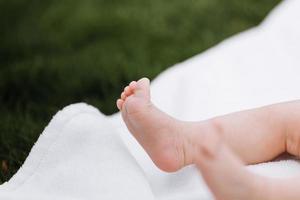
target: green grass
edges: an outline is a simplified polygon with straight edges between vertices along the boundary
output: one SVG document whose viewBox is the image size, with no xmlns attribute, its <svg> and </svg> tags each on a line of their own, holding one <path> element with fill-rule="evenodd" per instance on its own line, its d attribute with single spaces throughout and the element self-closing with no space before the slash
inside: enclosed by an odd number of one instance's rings
<svg viewBox="0 0 300 200">
<path fill-rule="evenodd" d="M 194 0 L 187 1 L 179 0 L 168 1 L 156 0 L 147 1 L 135 0 L 39 0 L 0 0 L 0 134 L 0 183 L 6 181 L 13 175 L 23 162 L 34 143 L 53 114 L 63 107 L 71 103 L 83 101 L 98 107 L 103 113 L 110 114 L 116 112 L 114 103 L 122 88 L 127 83 L 142 76 L 153 78 L 164 69 L 176 63 L 201 52 L 229 36 L 258 24 L 273 7 L 277 4 L 279 0 Z"/>
</svg>

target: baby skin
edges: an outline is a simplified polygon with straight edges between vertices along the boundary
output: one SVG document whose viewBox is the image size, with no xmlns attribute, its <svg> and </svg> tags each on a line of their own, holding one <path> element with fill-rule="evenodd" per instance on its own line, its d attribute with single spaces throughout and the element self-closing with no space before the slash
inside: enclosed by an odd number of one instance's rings
<svg viewBox="0 0 300 200">
<path fill-rule="evenodd" d="M 161 111 L 151 102 L 149 82 L 148 78 L 143 78 L 138 81 L 133 81 L 126 87 L 117 101 L 117 105 L 129 130 L 146 151 L 157 167 L 166 172 L 174 172 L 188 165 L 195 164 L 200 171 L 216 200 L 246 200 L 250 199 L 275 200 L 295 200 L 300 199 L 300 177 L 281 179 L 269 178 L 257 175 L 245 169 L 244 165 L 269 161 L 282 153 L 287 152 L 298 157 L 300 153 L 300 101 L 287 102 L 235 113 L 197 122 L 187 122 L 178 120 Z"/>
</svg>

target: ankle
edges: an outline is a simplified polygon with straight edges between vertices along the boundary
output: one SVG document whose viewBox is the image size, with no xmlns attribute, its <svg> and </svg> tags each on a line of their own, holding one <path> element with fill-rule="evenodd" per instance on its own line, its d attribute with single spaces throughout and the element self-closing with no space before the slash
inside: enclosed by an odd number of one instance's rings
<svg viewBox="0 0 300 200">
<path fill-rule="evenodd" d="M 192 148 L 192 153 L 191 159 L 193 164 L 196 164 L 199 159 L 201 159 L 202 155 L 207 158 L 212 158 L 216 156 L 219 151 L 220 148 L 223 144 L 220 132 L 218 127 L 216 127 L 214 123 L 210 120 L 205 120 L 207 121 L 195 122 L 190 122 L 191 130 L 188 138 L 190 142 L 189 146 L 190 145 Z"/>
</svg>

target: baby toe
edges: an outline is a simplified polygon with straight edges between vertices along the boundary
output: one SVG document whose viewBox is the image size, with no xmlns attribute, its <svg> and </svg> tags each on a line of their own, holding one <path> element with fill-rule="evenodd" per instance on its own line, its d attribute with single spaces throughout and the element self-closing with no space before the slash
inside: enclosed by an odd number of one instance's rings
<svg viewBox="0 0 300 200">
<path fill-rule="evenodd" d="M 132 91 L 129 86 L 126 86 L 124 90 L 126 96 L 127 95 L 128 96 L 132 94 Z"/>
<path fill-rule="evenodd" d="M 129 85 L 129 86 L 131 90 L 135 90 L 137 85 L 137 82 L 136 81 L 132 81 Z"/>
<path fill-rule="evenodd" d="M 126 96 L 125 92 L 122 92 L 121 95 L 121 99 L 124 100 L 125 100 L 127 96 Z"/>
<path fill-rule="evenodd" d="M 119 110 L 121 110 L 124 102 L 122 99 L 118 99 L 116 103 Z"/>
</svg>

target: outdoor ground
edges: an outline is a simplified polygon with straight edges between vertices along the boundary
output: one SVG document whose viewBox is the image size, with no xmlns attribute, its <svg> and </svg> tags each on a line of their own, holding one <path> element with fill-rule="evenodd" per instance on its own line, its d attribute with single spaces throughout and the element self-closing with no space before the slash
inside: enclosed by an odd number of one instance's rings
<svg viewBox="0 0 300 200">
<path fill-rule="evenodd" d="M 115 101 L 123 87 L 131 80 L 144 76 L 153 78 L 163 70 L 174 64 L 201 52 L 233 34 L 257 25 L 280 0 L 192 0 L 188 1 L 178 0 L 169 1 L 157 0 L 146 1 L 136 0 L 18 0 L 0 0 L 0 184 L 7 180 L 14 174 L 24 161 L 34 143 L 51 118 L 58 110 L 71 103 L 84 101 L 97 107 L 104 113 L 109 114 L 116 112 Z"/>
</svg>

